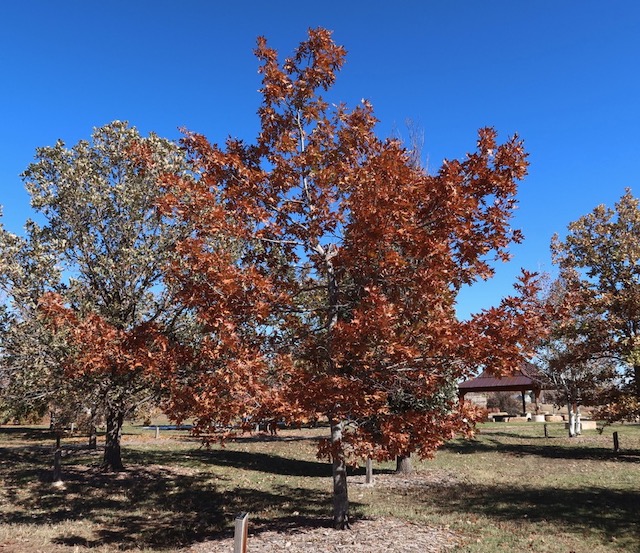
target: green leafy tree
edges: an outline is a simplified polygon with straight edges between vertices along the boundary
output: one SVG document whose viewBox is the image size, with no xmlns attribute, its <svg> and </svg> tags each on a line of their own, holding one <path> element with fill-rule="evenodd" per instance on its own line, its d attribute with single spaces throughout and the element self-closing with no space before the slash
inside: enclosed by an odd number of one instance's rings
<svg viewBox="0 0 640 553">
<path fill-rule="evenodd" d="M 4 419 L 20 419 L 34 415 L 44 415 L 50 406 L 53 390 L 59 393 L 63 387 L 63 382 L 57 381 L 55 368 L 60 366 L 63 349 L 46 328 L 38 311 L 39 298 L 45 293 L 60 289 L 60 272 L 57 266 L 57 258 L 42 241 L 37 226 L 30 222 L 25 227 L 26 237 L 15 236 L 0 225 L 0 289 L 2 293 L 2 324 L 0 328 L 0 377 L 2 385 L 0 397 Z"/>
<path fill-rule="evenodd" d="M 555 263 L 559 266 L 560 276 L 570 291 L 563 300 L 560 315 L 561 325 L 556 325 L 556 338 L 562 341 L 562 365 L 569 367 L 579 364 L 597 368 L 615 366 L 617 371 L 617 384 L 601 401 L 605 404 L 601 414 L 610 420 L 630 419 L 640 415 L 640 213 L 639 202 L 628 189 L 616 204 L 614 209 L 601 205 L 569 225 L 567 237 L 563 240 L 555 236 L 552 245 Z"/>
<path fill-rule="evenodd" d="M 103 468 L 110 470 L 122 470 L 120 442 L 123 421 L 145 402 L 158 400 L 163 392 L 162 373 L 169 368 L 168 342 L 185 321 L 184 310 L 176 305 L 171 288 L 164 281 L 164 270 L 173 257 L 175 242 L 184 236 L 185 228 L 159 214 L 155 206 L 161 190 L 159 182 L 164 173 L 178 174 L 186 178 L 187 168 L 183 153 L 177 145 L 154 134 L 144 137 L 125 122 L 116 121 L 94 130 L 91 141 L 80 141 L 70 149 L 60 140 L 54 146 L 37 149 L 36 158 L 23 175 L 33 208 L 44 218 L 43 226 L 30 223 L 27 237 L 22 239 L 2 231 L 4 250 L 14 241 L 14 255 L 2 254 L 12 262 L 3 268 L 6 276 L 31 269 L 49 272 L 40 284 L 23 286 L 18 278 L 7 279 L 7 292 L 12 298 L 12 309 L 18 313 L 26 303 L 28 311 L 16 319 L 16 324 L 37 325 L 45 337 L 38 341 L 44 356 L 51 353 L 47 340 L 56 340 L 61 346 L 45 371 L 36 371 L 34 379 L 47 386 L 52 401 L 68 402 L 71 391 L 84 408 L 105 414 L 107 432 Z M 10 368 L 15 379 L 24 375 L 25 364 L 21 361 Z M 12 351 L 19 351 L 21 331 L 16 328 Z M 57 395 L 63 382 L 65 395 Z M 55 259 L 55 276 L 51 267 Z"/>
</svg>

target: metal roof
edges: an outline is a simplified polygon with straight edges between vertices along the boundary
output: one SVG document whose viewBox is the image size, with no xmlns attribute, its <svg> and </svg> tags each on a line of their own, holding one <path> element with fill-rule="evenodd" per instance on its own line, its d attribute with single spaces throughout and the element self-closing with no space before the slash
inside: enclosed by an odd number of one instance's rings
<svg viewBox="0 0 640 553">
<path fill-rule="evenodd" d="M 537 377 L 537 371 L 534 365 L 528 363 L 527 366 L 517 370 L 511 376 L 501 377 L 497 377 L 484 370 L 478 377 L 470 379 L 459 384 L 459 390 L 465 392 L 513 391 L 517 391 L 539 389 L 543 388 L 543 384 Z"/>
</svg>

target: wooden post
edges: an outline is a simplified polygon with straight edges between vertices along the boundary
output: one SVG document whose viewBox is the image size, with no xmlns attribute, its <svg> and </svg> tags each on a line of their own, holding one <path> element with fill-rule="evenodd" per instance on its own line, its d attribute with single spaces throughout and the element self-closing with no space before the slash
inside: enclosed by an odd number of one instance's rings
<svg viewBox="0 0 640 553">
<path fill-rule="evenodd" d="M 547 438 L 549 437 L 548 432 L 548 427 L 547 423 L 544 423 L 544 434 L 545 438 Z"/>
<path fill-rule="evenodd" d="M 159 439 L 160 435 L 160 430 L 159 426 L 155 426 L 155 439 Z"/>
<path fill-rule="evenodd" d="M 234 553 L 247 553 L 248 529 L 248 513 L 241 513 L 236 516 L 235 521 L 234 544 Z"/>
<path fill-rule="evenodd" d="M 618 432 L 616 431 L 614 432 L 613 433 L 613 445 L 614 453 L 618 453 L 619 449 L 619 441 Z"/>
<path fill-rule="evenodd" d="M 367 458 L 366 463 L 366 478 L 365 482 L 370 485 L 373 484 L 373 475 L 372 460 L 371 458 Z"/>
</svg>

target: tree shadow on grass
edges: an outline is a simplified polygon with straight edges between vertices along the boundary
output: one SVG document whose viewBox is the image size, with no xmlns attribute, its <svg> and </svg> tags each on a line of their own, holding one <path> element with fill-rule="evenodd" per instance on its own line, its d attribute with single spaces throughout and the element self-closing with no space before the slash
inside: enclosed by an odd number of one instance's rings
<svg viewBox="0 0 640 553">
<path fill-rule="evenodd" d="M 553 439 L 543 439 L 532 444 L 527 437 L 528 443 L 506 443 L 502 440 L 504 433 L 495 439 L 486 434 L 479 440 L 474 439 L 466 440 L 458 440 L 447 443 L 443 448 L 449 451 L 462 454 L 487 453 L 494 452 L 505 453 L 517 456 L 536 456 L 553 459 L 588 460 L 609 461 L 629 463 L 640 463 L 640 451 L 629 450 L 616 453 L 611 449 L 599 447 L 584 447 L 553 444 Z"/>
<path fill-rule="evenodd" d="M 293 459 L 272 454 L 257 452 L 250 452 L 227 449 L 201 449 L 184 452 L 132 450 L 124 451 L 125 462 L 134 463 L 151 463 L 165 465 L 181 464 L 205 466 L 210 465 L 288 476 L 321 477 L 330 477 L 332 473 L 331 465 L 326 462 Z"/>
<path fill-rule="evenodd" d="M 47 427 L 11 426 L 0 426 L 0 442 L 5 443 L 10 443 L 14 441 L 41 443 L 44 441 L 55 441 L 55 433 Z"/>
<path fill-rule="evenodd" d="M 280 442 L 318 442 L 323 437 L 317 436 L 291 435 L 281 434 L 271 435 L 263 432 L 254 433 L 233 437 L 233 443 Z"/>
<path fill-rule="evenodd" d="M 619 545 L 627 543 L 637 546 L 640 541 L 640 529 L 637 518 L 640 494 L 630 490 L 620 490 L 591 486 L 585 486 L 578 489 L 562 489 L 547 487 L 491 485 L 467 485 L 458 484 L 451 486 L 437 486 L 426 492 L 415 487 L 411 492 L 417 500 L 430 503 L 438 512 L 466 516 L 475 514 L 502 521 L 533 522 L 553 522 L 570 532 L 600 532 L 605 542 L 615 537 Z"/>
<path fill-rule="evenodd" d="M 3 464 L 2 475 L 6 485 L 3 501 L 12 508 L 0 516 L 2 524 L 50 525 L 70 521 L 82 521 L 94 528 L 91 536 L 64 534 L 53 539 L 56 544 L 91 548 L 110 543 L 123 550 L 139 547 L 162 549 L 169 547 L 182 547 L 207 539 L 230 537 L 234 516 L 240 512 L 251 512 L 251 530 L 255 533 L 267 530 L 284 530 L 301 527 L 324 527 L 330 524 L 331 497 L 328 485 L 326 491 L 299 487 L 275 480 L 267 489 L 253 489 L 247 481 L 234 488 L 228 473 L 221 475 L 174 463 L 181 455 L 176 452 L 125 452 L 130 459 L 137 457 L 147 465 L 132 465 L 122 474 L 106 474 L 93 467 L 87 467 L 67 461 L 63 466 L 64 485 L 59 488 L 52 486 L 49 467 L 51 452 L 33 450 L 23 455 L 14 451 L 13 463 Z M 326 464 L 290 460 L 275 456 L 222 450 L 218 451 L 190 451 L 189 455 L 195 455 L 200 465 L 208 463 L 240 469 L 259 470 L 280 475 L 311 476 L 325 476 L 331 473 Z"/>
</svg>

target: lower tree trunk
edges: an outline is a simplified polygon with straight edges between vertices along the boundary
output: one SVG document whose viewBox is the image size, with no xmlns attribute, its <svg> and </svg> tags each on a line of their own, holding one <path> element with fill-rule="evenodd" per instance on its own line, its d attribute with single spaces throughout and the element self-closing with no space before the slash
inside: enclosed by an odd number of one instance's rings
<svg viewBox="0 0 640 553">
<path fill-rule="evenodd" d="M 371 485 L 373 485 L 374 481 L 373 472 L 373 463 L 371 458 L 367 458 L 366 463 L 366 467 L 365 480 L 366 484 Z"/>
<path fill-rule="evenodd" d="M 107 412 L 106 423 L 105 449 L 101 468 L 106 471 L 119 472 L 124 470 L 121 457 L 121 450 L 120 445 L 123 421 L 124 421 L 124 412 L 117 410 L 110 410 Z"/>
<path fill-rule="evenodd" d="M 334 528 L 342 530 L 349 528 L 348 508 L 349 508 L 347 485 L 347 469 L 345 460 L 341 452 L 341 446 L 343 423 L 331 423 L 331 443 L 335 446 L 332 463 L 333 483 L 333 514 Z"/>
<path fill-rule="evenodd" d="M 96 427 L 92 422 L 90 425 L 89 436 L 88 447 L 91 449 L 96 449 L 97 447 L 97 431 Z"/>
<path fill-rule="evenodd" d="M 89 438 L 88 447 L 91 449 L 97 449 L 97 436 L 96 419 L 96 415 L 95 411 L 91 408 L 89 415 L 90 420 L 89 421 Z"/>
<path fill-rule="evenodd" d="M 61 459 L 62 455 L 60 435 L 59 432 L 56 438 L 56 445 L 54 453 L 53 474 L 53 482 L 58 483 L 62 482 L 62 478 Z"/>
<path fill-rule="evenodd" d="M 412 461 L 410 452 L 405 454 L 406 455 L 401 455 L 397 456 L 396 461 L 396 473 L 401 474 L 413 474 L 413 468 Z"/>
<path fill-rule="evenodd" d="M 576 435 L 576 417 L 571 404 L 569 404 L 568 407 L 569 422 L 568 426 L 569 432 L 569 437 L 575 437 Z"/>
</svg>

